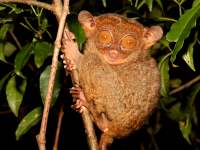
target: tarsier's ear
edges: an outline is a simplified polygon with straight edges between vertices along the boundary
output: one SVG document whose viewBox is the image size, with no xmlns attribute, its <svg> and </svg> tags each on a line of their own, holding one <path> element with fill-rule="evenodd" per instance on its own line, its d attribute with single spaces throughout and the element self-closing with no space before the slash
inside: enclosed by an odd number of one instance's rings
<svg viewBox="0 0 200 150">
<path fill-rule="evenodd" d="M 80 12 L 78 16 L 78 19 L 84 30 L 87 37 L 89 37 L 93 32 L 94 34 L 94 30 L 96 29 L 96 24 L 94 16 L 89 12 L 84 10 Z"/>
<path fill-rule="evenodd" d="M 147 49 L 149 48 L 159 40 L 161 39 L 163 35 L 163 31 L 161 27 L 159 26 L 153 26 L 149 28 L 145 28 L 144 33 L 144 38 L 143 36 L 145 45 L 145 47 L 143 48 Z"/>
</svg>

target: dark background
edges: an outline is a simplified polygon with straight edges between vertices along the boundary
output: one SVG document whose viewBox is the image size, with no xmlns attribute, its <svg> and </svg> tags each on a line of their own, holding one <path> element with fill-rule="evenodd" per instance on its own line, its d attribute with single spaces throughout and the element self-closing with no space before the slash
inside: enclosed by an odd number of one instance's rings
<svg viewBox="0 0 200 150">
<path fill-rule="evenodd" d="M 138 131 L 132 135 L 124 139 L 118 140 L 114 140 L 114 142 L 110 148 L 110 150 L 141 150 L 145 149 L 152 150 L 157 150 L 156 146 L 161 150 L 200 150 L 200 142 L 198 139 L 190 145 L 183 137 L 179 129 L 178 123 L 169 118 L 159 106 L 147 123 Z M 21 119 L 32 109 L 42 104 L 38 87 L 38 77 L 41 70 L 33 76 L 27 68 L 27 76 L 31 79 L 27 82 L 31 83 L 25 96 L 18 118 L 14 116 L 7 105 L 5 93 L 0 93 L 0 150 L 11 150 L 15 149 L 26 150 L 36 150 L 38 148 L 35 136 L 39 133 L 40 124 L 35 126 L 18 141 L 15 140 L 15 131 Z M 70 96 L 66 93 L 70 87 L 69 80 L 63 76 L 64 82 L 59 99 L 55 106 L 51 109 L 49 118 L 46 139 L 47 137 L 47 150 L 51 150 L 54 140 L 57 121 L 57 115 L 59 111 L 60 105 L 63 101 L 65 106 L 64 111 L 65 112 L 62 125 L 60 138 L 59 149 L 66 150 L 88 150 L 86 137 L 81 118 L 79 114 L 70 108 L 71 103 L 72 104 Z M 71 13 L 76 13 L 84 9 L 89 11 L 95 14 L 99 14 L 108 12 L 123 13 L 125 9 L 130 9 L 130 5 L 127 5 L 127 1 L 123 0 L 107 1 L 107 7 L 103 8 L 101 0 L 94 1 L 90 0 L 86 1 L 82 0 L 77 0 L 70 3 Z M 197 71 L 193 72 L 182 60 L 178 60 L 176 63 L 181 65 L 181 68 L 171 69 L 170 72 L 170 77 L 173 78 L 181 78 L 184 83 L 192 79 L 199 74 L 199 58 L 200 54 L 199 51 L 195 51 L 194 58 Z M 133 12 L 126 14 L 130 17 L 140 17 L 139 21 L 145 24 L 154 24 L 161 23 L 165 33 L 168 31 L 171 24 L 166 22 L 158 22 L 154 20 L 151 20 L 151 16 L 148 12 L 146 7 L 144 7 L 139 11 L 137 11 L 132 7 Z M 178 17 L 175 5 L 172 1 L 168 0 L 169 1 L 163 1 L 163 6 L 166 7 L 170 6 L 175 8 L 167 12 L 166 16 L 177 19 Z M 55 38 L 57 26 L 55 24 L 55 20 L 52 14 L 47 13 L 51 26 L 50 31 Z M 4 64 L 0 61 L 0 78 L 6 73 L 14 68 L 8 64 Z M 20 35 L 20 41 L 27 41 L 32 36 L 27 36 L 27 33 L 22 32 L 22 27 L 20 26 L 15 32 Z M 199 126 L 193 126 L 193 130 L 198 138 L 200 134 Z M 183 5 L 185 9 L 191 8 L 192 3 L 189 0 Z M 199 116 L 200 101 L 195 101 L 195 105 L 197 109 L 197 116 Z M 149 131 L 154 130 L 158 124 L 162 127 L 157 132 L 153 134 Z M 159 52 L 153 56 L 157 59 L 160 54 Z M 100 137 L 100 131 L 96 129 L 97 136 Z M 176 96 L 181 98 L 185 96 L 184 94 Z M 158 114 L 159 116 L 159 121 L 155 121 Z M 15 20 L 21 20 L 20 15 Z M 199 93 L 196 99 L 200 98 Z M 49 64 L 50 60 L 45 63 Z M 19 5 L 21 7 L 27 7 Z"/>
</svg>

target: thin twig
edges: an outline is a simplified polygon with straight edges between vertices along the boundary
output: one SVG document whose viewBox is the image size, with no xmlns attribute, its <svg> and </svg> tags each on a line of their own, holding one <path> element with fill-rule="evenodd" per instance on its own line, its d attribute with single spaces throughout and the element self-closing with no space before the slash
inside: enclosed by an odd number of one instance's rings
<svg viewBox="0 0 200 150">
<path fill-rule="evenodd" d="M 198 76 L 188 82 L 177 88 L 171 91 L 169 94 L 172 95 L 181 91 L 189 87 L 193 84 L 199 81 L 200 79 L 200 75 L 198 75 Z"/>
<path fill-rule="evenodd" d="M 45 142 L 46 144 L 46 139 L 45 139 L 47 124 L 49 112 L 50 107 L 51 103 L 52 96 L 54 84 L 55 82 L 55 77 L 57 69 L 58 63 L 58 59 L 59 51 L 61 47 L 61 40 L 65 24 L 66 16 L 68 15 L 69 11 L 68 7 L 69 5 L 69 0 L 65 0 L 64 2 L 63 11 L 60 19 L 59 24 L 57 35 L 55 42 L 54 52 L 52 62 L 50 75 L 48 85 L 47 95 L 46 96 L 42 119 L 40 131 L 39 136 L 38 134 L 37 139 L 38 145 L 40 150 L 44 150 L 46 149 Z"/>
<path fill-rule="evenodd" d="M 53 13 L 54 13 L 56 17 L 58 22 L 59 22 L 63 9 L 62 0 L 54 0 L 52 1 Z"/>
<path fill-rule="evenodd" d="M 77 65 L 78 65 L 79 58 L 81 57 L 80 54 L 79 52 L 78 54 L 78 48 L 77 43 L 75 43 L 71 38 L 73 37 L 71 37 L 67 28 L 65 28 L 65 33 L 63 36 L 63 46 L 62 51 L 64 54 L 64 59 L 69 59 Z M 85 131 L 87 135 L 87 139 L 89 146 L 90 150 L 98 150 L 97 138 L 96 137 L 94 129 L 92 119 L 91 121 L 90 113 L 86 107 L 82 106 L 81 109 L 81 114 L 85 128 Z M 71 72 L 71 76 L 73 84 L 73 86 L 79 87 L 80 84 L 79 80 L 78 71 L 75 69 L 74 68 Z M 67 63 L 67 60 L 66 61 Z"/>
<path fill-rule="evenodd" d="M 9 31 L 10 34 L 15 42 L 19 49 L 23 48 L 22 47 L 19 41 L 13 32 L 14 31 Z"/>
<path fill-rule="evenodd" d="M 64 105 L 62 104 L 58 115 L 58 119 L 57 128 L 56 132 L 55 139 L 53 147 L 53 150 L 58 150 L 59 137 L 62 123 L 62 119 L 64 115 Z"/>
<path fill-rule="evenodd" d="M 51 4 L 46 3 L 34 0 L 0 0 L 0 3 L 19 3 L 23 4 L 36 6 L 42 8 L 46 9 L 50 11 L 54 11 L 54 10 Z"/>
<path fill-rule="evenodd" d="M 87 139 L 90 149 L 91 150 L 97 150 L 99 149 L 98 146 L 96 135 L 94 129 L 93 123 L 90 116 L 90 113 L 86 107 L 82 106 L 81 111 L 82 109 L 81 117 L 82 115 L 83 122 L 85 127 L 85 131 L 87 135 Z"/>
</svg>

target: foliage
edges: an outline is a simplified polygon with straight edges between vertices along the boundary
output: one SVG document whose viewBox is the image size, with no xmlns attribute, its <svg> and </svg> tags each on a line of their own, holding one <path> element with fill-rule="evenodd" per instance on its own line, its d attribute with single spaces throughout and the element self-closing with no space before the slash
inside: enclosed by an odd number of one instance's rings
<svg viewBox="0 0 200 150">
<path fill-rule="evenodd" d="M 28 131 L 31 127 L 35 125 L 41 120 L 42 116 L 42 108 L 40 107 L 38 107 L 28 113 L 21 121 L 18 126 L 15 133 L 16 134 L 16 138 L 18 141 L 20 137 Z"/>
<path fill-rule="evenodd" d="M 161 75 L 161 97 L 159 111 L 156 113 L 161 113 L 161 115 L 152 116 L 159 120 L 166 117 L 178 126 L 183 138 L 191 145 L 197 145 L 200 137 L 195 133 L 196 129 L 199 125 L 198 109 L 199 103 L 197 99 L 199 100 L 200 80 L 196 80 L 195 84 L 190 84 L 187 88 L 174 93 L 173 90 L 180 87 L 194 78 L 199 75 L 200 62 L 197 56 L 200 56 L 199 48 L 200 42 L 199 38 L 200 10 L 200 0 L 142 0 L 120 0 L 116 1 L 112 0 L 93 1 L 80 0 L 71 3 L 72 16 L 68 17 L 68 22 L 70 30 L 75 33 L 80 49 L 84 46 L 85 37 L 82 29 L 77 21 L 77 13 L 81 10 L 86 9 L 95 14 L 99 14 L 107 12 L 113 12 L 122 14 L 132 18 L 136 18 L 146 25 L 159 24 L 164 30 L 165 35 L 159 43 L 152 48 L 152 55 L 156 58 L 159 63 L 159 67 Z M 51 60 L 53 53 L 53 43 L 56 35 L 57 23 L 52 21 L 53 15 L 43 9 L 30 6 L 24 6 L 13 4 L 0 4 L 0 102 L 0 106 L 7 101 L 9 108 L 16 117 L 23 116 L 16 130 L 16 138 L 17 140 L 34 126 L 39 123 L 42 113 L 41 103 L 44 99 L 47 89 Z M 62 94 L 60 90 L 64 88 L 63 85 L 63 72 L 62 65 L 59 65 L 53 95 L 52 110 Z M 25 117 L 21 111 L 27 104 L 22 101 L 29 101 L 28 105 L 35 108 L 34 110 L 30 109 Z M 33 90 L 32 94 L 37 96 L 36 102 L 33 102 L 31 96 L 27 96 L 30 89 L 40 89 L 40 92 Z M 155 133 L 150 133 L 151 137 L 158 133 L 165 124 L 155 123 L 161 126 Z M 154 125 L 150 123 L 147 128 L 152 130 Z"/>
</svg>

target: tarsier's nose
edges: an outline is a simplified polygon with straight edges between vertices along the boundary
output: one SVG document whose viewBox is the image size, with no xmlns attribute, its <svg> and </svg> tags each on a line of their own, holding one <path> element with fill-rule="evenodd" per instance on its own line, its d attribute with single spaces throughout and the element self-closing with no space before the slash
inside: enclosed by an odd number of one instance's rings
<svg viewBox="0 0 200 150">
<path fill-rule="evenodd" d="M 119 41 L 117 40 L 113 40 L 113 41 L 110 48 L 112 50 L 116 50 L 116 51 L 120 49 L 119 45 Z"/>
</svg>

